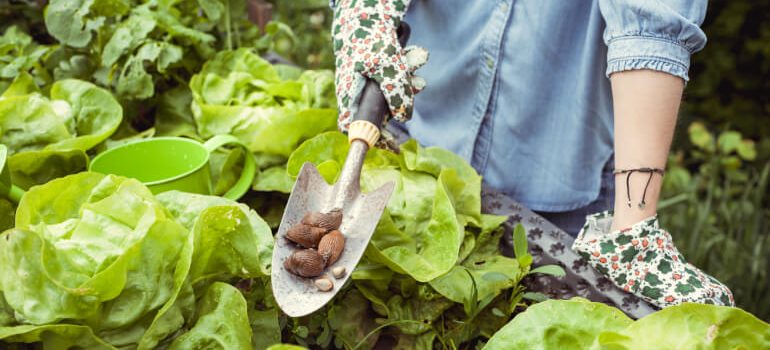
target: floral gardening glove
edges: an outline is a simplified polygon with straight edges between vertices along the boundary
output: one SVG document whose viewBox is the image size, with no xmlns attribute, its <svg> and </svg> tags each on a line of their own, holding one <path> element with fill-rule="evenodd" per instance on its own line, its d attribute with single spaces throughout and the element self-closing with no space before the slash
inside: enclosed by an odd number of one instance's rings
<svg viewBox="0 0 770 350">
<path fill-rule="evenodd" d="M 682 255 L 673 244 L 671 235 L 660 227 L 656 215 L 644 220 L 629 228 L 609 233 L 612 221 L 612 213 L 608 211 L 587 216 L 586 223 L 578 235 L 572 247 L 599 272 L 607 277 L 619 287 L 661 308 L 687 302 L 734 306 L 734 300 L 731 292 L 725 285 L 686 261 Z"/>
<path fill-rule="evenodd" d="M 345 131 L 356 113 L 367 76 L 377 82 L 389 106 L 391 117 L 403 122 L 410 118 L 412 110 L 414 94 L 424 88 L 425 83 L 422 78 L 414 76 L 413 72 L 427 61 L 428 54 L 425 49 L 413 46 L 403 49 L 398 40 L 396 31 L 407 8 L 410 0 L 339 0 L 336 4 L 333 32 L 334 48 L 336 59 L 336 92 L 339 112 L 338 123 L 340 130 Z"/>
</svg>

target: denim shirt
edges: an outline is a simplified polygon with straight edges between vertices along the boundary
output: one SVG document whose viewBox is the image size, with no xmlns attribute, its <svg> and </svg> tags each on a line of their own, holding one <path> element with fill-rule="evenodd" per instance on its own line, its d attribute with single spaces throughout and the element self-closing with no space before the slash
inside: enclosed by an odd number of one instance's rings
<svg viewBox="0 0 770 350">
<path fill-rule="evenodd" d="M 705 15 L 707 0 L 412 0 L 405 19 L 412 27 L 410 43 L 430 50 L 430 61 L 417 72 L 429 82 L 427 88 L 416 97 L 413 119 L 405 124 L 410 134 L 422 144 L 450 149 L 472 163 L 488 184 L 506 193 L 530 208 L 539 211 L 567 211 L 586 206 L 597 198 L 600 190 L 602 169 L 613 153 L 613 111 L 609 75 L 624 70 L 649 69 L 670 73 L 687 81 L 691 54 L 701 49 L 706 43 L 706 36 L 699 27 Z"/>
</svg>

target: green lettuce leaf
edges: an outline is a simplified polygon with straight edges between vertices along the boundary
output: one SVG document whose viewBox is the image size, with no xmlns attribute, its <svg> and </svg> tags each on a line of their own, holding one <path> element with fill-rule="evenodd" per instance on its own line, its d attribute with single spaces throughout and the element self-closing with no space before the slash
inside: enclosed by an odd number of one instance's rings
<svg viewBox="0 0 770 350">
<path fill-rule="evenodd" d="M 207 292 L 198 304 L 197 311 L 197 319 L 193 327 L 188 331 L 175 339 L 167 349 L 171 350 L 198 349 L 219 349 L 223 350 L 236 349 L 250 349 L 252 334 L 248 319 L 246 303 L 241 293 L 234 287 L 225 283 L 218 282 L 209 286 Z"/>
<path fill-rule="evenodd" d="M 155 116 L 155 128 L 159 136 L 182 136 L 192 138 L 197 138 L 198 136 L 190 108 L 192 100 L 192 95 L 188 87 L 181 86 L 174 89 L 167 91 L 159 97 L 158 109 Z"/>
<path fill-rule="evenodd" d="M 150 310 L 159 307 L 168 299 L 172 283 L 171 274 L 181 247 L 177 242 L 187 237 L 187 231 L 173 220 L 145 187 L 135 180 L 92 173 L 84 173 L 55 180 L 43 186 L 33 187 L 23 198 L 16 212 L 16 228 L 3 234 L 4 239 L 0 243 L 0 286 L 8 303 L 15 311 L 19 319 L 35 324 L 53 323 L 63 319 L 78 320 L 88 323 L 98 320 L 94 325 L 98 329 L 112 329 L 134 322 Z"/>
<path fill-rule="evenodd" d="M 28 189 L 33 186 L 43 184 L 54 179 L 87 170 L 89 162 L 89 158 L 85 151 L 77 149 L 72 150 L 45 150 L 29 151 L 18 153 L 10 157 L 8 161 L 8 165 L 12 179 L 13 184 L 24 189 Z"/>
<path fill-rule="evenodd" d="M 8 200 L 4 198 L 0 198 L 0 232 L 4 231 L 10 228 L 14 227 L 15 221 L 14 219 L 15 215 L 15 208 L 13 204 Z"/>
<path fill-rule="evenodd" d="M 0 36 L 0 79 L 12 79 L 31 72 L 35 77 L 34 81 L 44 85 L 50 78 L 42 71 L 41 62 L 47 54 L 51 51 L 51 47 L 35 43 L 29 35 L 14 25 L 7 28 L 2 36 Z M 4 89 L 0 86 L 0 93 Z M 31 83 L 34 80 L 30 76 Z M 0 85 L 5 85 L 4 81 Z"/>
<path fill-rule="evenodd" d="M 81 48 L 85 47 L 91 40 L 93 33 L 102 23 L 104 19 L 99 17 L 87 17 L 90 13 L 91 7 L 96 0 L 52 0 L 46 9 L 45 13 L 45 22 L 48 32 L 61 43 L 74 47 Z"/>
<path fill-rule="evenodd" d="M 352 290 L 341 296 L 342 302 L 334 305 L 330 308 L 328 315 L 329 319 L 329 323 L 334 331 L 337 341 L 345 345 L 346 348 L 352 348 L 362 341 L 365 348 L 372 348 L 377 340 L 377 332 L 365 339 L 364 338 L 378 326 L 369 313 L 367 300 L 356 290 Z"/>
<path fill-rule="evenodd" d="M 288 175 L 285 166 L 274 166 L 263 171 L 258 174 L 255 180 L 252 188 L 256 191 L 268 192 L 275 191 L 285 193 L 290 193 L 294 184 L 294 179 Z"/>
<path fill-rule="evenodd" d="M 254 152 L 288 156 L 303 141 L 321 132 L 334 129 L 336 125 L 336 111 L 331 108 L 315 108 L 328 105 L 317 101 L 333 81 L 329 79 L 315 78 L 309 75 L 294 81 L 282 81 L 273 66 L 253 52 L 246 49 L 232 51 L 222 51 L 204 65 L 203 69 L 191 79 L 190 86 L 193 96 L 192 110 L 198 131 L 204 139 L 222 133 L 232 134 L 242 140 Z"/>
<path fill-rule="evenodd" d="M 595 303 L 579 298 L 574 298 L 570 300 L 550 300 L 530 306 L 526 311 L 518 315 L 494 335 L 485 346 L 484 350 L 507 349 L 589 349 L 595 342 L 602 331 L 620 331 L 634 322 L 618 309 L 599 303 Z M 659 336 L 651 334 L 651 337 Z"/>
<path fill-rule="evenodd" d="M 279 311 L 275 308 L 271 308 L 263 311 L 253 310 L 249 313 L 250 322 L 252 329 L 252 349 L 264 349 L 270 346 L 281 342 L 281 331 L 279 321 Z"/>
<path fill-rule="evenodd" d="M 105 140 L 116 131 L 121 122 L 122 116 L 122 108 L 109 92 L 84 81 L 70 79 L 58 81 L 51 87 L 50 98 L 40 94 L 27 75 L 20 75 L 0 99 L 0 142 L 8 146 L 10 155 L 8 162 L 14 183 L 24 188 L 44 183 L 55 178 L 85 170 L 88 163 L 87 151 Z"/>
<path fill-rule="evenodd" d="M 669 307 L 644 317 L 634 322 L 618 309 L 599 303 L 592 302 L 579 298 L 568 300 L 549 300 L 532 306 L 517 316 L 491 338 L 484 349 L 509 349 L 513 348 L 544 349 L 580 348 L 587 349 L 756 349 L 764 349 L 770 347 L 770 326 L 743 310 L 732 307 L 687 303 Z"/>
<path fill-rule="evenodd" d="M 738 308 L 719 306 L 686 303 L 681 305 L 669 307 L 644 317 L 633 323 L 625 329 L 602 333 L 598 339 L 602 349 L 743 349 L 770 349 L 770 325 L 761 321 L 754 316 Z"/>
<path fill-rule="evenodd" d="M 98 350 L 116 350 L 116 348 L 107 343 L 95 336 L 91 329 L 86 326 L 63 324 L 57 325 L 43 325 L 39 326 L 31 325 L 23 325 L 12 327 L 0 327 L 0 341 L 12 343 L 42 343 L 45 349 L 63 349 L 78 348 Z"/>
<path fill-rule="evenodd" d="M 177 221 L 192 231 L 194 235 L 194 252 L 190 276 L 194 282 L 215 275 L 219 280 L 234 276 L 245 278 L 270 275 L 270 266 L 272 259 L 273 236 L 269 226 L 254 211 L 244 204 L 220 197 L 194 194 L 176 191 L 169 191 L 157 195 L 157 199 L 170 211 Z"/>
<path fill-rule="evenodd" d="M 251 327 L 243 298 L 235 288 L 215 283 L 236 278 L 267 276 L 270 270 L 273 236 L 267 224 L 245 205 L 216 196 L 205 196 L 171 191 L 155 197 L 138 181 L 110 175 L 82 173 L 61 178 L 30 189 L 20 203 L 16 213 L 16 227 L 0 235 L 0 295 L 3 299 L 1 317 L 4 342 L 41 342 L 53 348 L 60 344 L 95 344 L 121 348 L 154 349 L 164 341 L 175 340 L 174 346 L 185 348 L 190 344 L 224 341 L 222 348 L 251 344 Z M 232 337 L 212 340 L 213 328 L 225 324 L 234 332 Z M 188 333 L 180 330 L 187 324 L 192 326 Z"/>
</svg>

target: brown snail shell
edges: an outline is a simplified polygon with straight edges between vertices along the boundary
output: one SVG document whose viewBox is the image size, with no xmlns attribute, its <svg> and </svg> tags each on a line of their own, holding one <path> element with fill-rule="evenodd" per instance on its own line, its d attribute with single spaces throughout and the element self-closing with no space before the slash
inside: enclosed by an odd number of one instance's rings
<svg viewBox="0 0 770 350">
<path fill-rule="evenodd" d="M 342 220 L 342 210 L 337 208 L 332 210 L 327 213 L 313 212 L 307 213 L 303 218 L 301 222 L 306 225 L 324 228 L 328 231 L 336 230 L 340 227 Z"/>
<path fill-rule="evenodd" d="M 313 249 L 304 249 L 293 252 L 284 262 L 284 268 L 288 271 L 296 275 L 303 277 L 313 277 L 320 276 L 324 271 L 324 261 L 320 254 Z"/>
<path fill-rule="evenodd" d="M 334 287 L 332 280 L 326 277 L 322 277 L 315 280 L 314 283 L 317 289 L 324 292 L 329 291 Z"/>
<path fill-rule="evenodd" d="M 318 252 L 324 260 L 327 266 L 334 264 L 338 260 L 344 249 L 345 243 L 344 235 L 339 230 L 334 230 L 322 237 L 318 245 Z"/>
<path fill-rule="evenodd" d="M 316 248 L 321 238 L 327 231 L 322 228 L 310 226 L 302 224 L 298 224 L 290 228 L 286 233 L 286 238 L 291 241 L 305 248 Z"/>
</svg>

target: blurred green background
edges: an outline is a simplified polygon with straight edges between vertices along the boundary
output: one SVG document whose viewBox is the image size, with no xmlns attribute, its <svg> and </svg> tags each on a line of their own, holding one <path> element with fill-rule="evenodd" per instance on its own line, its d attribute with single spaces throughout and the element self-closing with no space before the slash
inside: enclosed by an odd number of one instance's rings
<svg viewBox="0 0 770 350">
<path fill-rule="evenodd" d="M 692 263 L 703 268 L 731 287 L 739 305 L 765 320 L 770 320 L 770 199 L 768 185 L 770 166 L 770 2 L 716 0 L 710 2 L 703 28 L 710 40 L 704 50 L 693 56 L 690 75 L 692 80 L 687 86 L 664 188 L 664 199 L 661 204 L 660 215 L 664 225 L 673 235 L 679 248 Z M 277 42 L 276 51 L 296 63 L 309 68 L 333 68 L 333 54 L 331 50 L 329 29 L 332 15 L 326 0 L 300 0 L 288 1 L 272 0 L 275 6 L 273 17 L 287 24 L 293 32 Z"/>
</svg>

